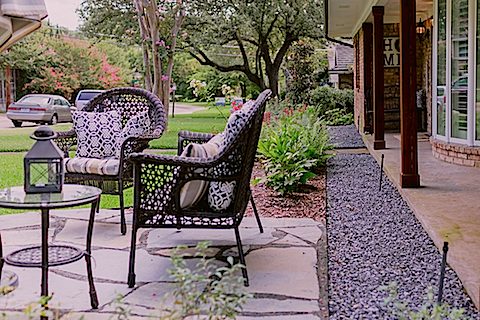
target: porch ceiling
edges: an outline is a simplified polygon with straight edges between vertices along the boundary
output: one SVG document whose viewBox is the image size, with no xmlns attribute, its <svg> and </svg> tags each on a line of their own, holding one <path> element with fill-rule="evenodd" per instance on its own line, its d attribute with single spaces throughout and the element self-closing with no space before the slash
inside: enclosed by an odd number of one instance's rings
<svg viewBox="0 0 480 320">
<path fill-rule="evenodd" d="M 353 37 L 360 28 L 363 22 L 372 22 L 371 8 L 374 6 L 385 6 L 384 23 L 400 23 L 400 0 L 326 0 L 328 4 L 327 8 L 328 22 L 328 36 L 333 37 Z M 417 20 L 421 18 L 423 20 L 433 15 L 433 0 L 417 0 L 416 4 L 417 12 Z"/>
</svg>

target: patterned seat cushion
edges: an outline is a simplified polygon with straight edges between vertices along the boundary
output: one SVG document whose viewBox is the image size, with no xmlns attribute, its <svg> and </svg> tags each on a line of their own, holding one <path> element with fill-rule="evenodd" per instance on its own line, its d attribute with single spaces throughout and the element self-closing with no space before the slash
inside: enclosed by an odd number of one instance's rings
<svg viewBox="0 0 480 320">
<path fill-rule="evenodd" d="M 114 156 L 116 155 L 117 145 L 117 138 L 122 129 L 121 122 L 121 118 L 118 112 L 114 111 L 96 113 L 90 112 L 75 111 L 72 115 L 74 129 L 76 133 L 78 142 L 77 146 L 76 157 L 81 157 L 103 159 Z"/>
<path fill-rule="evenodd" d="M 180 208 L 187 208 L 193 206 L 203 197 L 205 193 L 208 189 L 208 181 L 202 180 L 194 180 L 186 183 L 182 188 L 180 194 Z M 190 157 L 207 158 L 217 155 L 219 151 L 219 147 L 223 140 L 222 134 L 218 134 L 210 139 L 208 142 L 203 144 L 192 143 L 188 144 L 180 156 Z"/>
<path fill-rule="evenodd" d="M 119 160 L 113 158 L 103 159 L 90 158 L 78 157 L 66 159 L 64 161 L 65 171 L 71 173 L 83 173 L 103 175 L 117 175 L 119 171 Z"/>
<path fill-rule="evenodd" d="M 116 154 L 116 158 L 120 158 L 121 152 L 121 148 L 123 144 L 128 138 L 133 137 L 139 137 L 146 134 L 150 133 L 151 129 L 151 122 L 149 117 L 148 112 L 143 112 L 129 119 L 128 120 L 125 125 L 121 131 L 118 135 L 117 139 Z"/>
<path fill-rule="evenodd" d="M 251 110 L 254 105 L 254 101 L 250 100 L 243 105 L 242 109 L 232 113 L 228 121 L 222 136 L 224 137 L 219 147 L 220 151 L 221 152 L 230 145 L 246 125 Z M 236 183 L 235 181 L 228 182 L 212 181 L 210 184 L 208 194 L 208 203 L 211 209 L 215 211 L 224 211 L 232 204 Z M 221 164 L 214 169 L 216 175 L 225 176 L 234 174 L 226 166 Z"/>
</svg>

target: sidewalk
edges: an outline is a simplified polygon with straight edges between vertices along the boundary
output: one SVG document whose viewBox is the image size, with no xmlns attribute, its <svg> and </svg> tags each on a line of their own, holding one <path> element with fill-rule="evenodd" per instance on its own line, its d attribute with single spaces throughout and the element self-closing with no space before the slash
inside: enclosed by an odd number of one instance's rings
<svg viewBox="0 0 480 320">
<path fill-rule="evenodd" d="M 93 239 L 93 273 L 100 306 L 98 310 L 91 310 L 89 300 L 85 263 L 83 259 L 72 264 L 50 268 L 49 279 L 49 289 L 53 296 L 50 306 L 61 310 L 64 319 L 108 319 L 115 314 L 115 302 L 119 294 L 124 296 L 124 307 L 131 309 L 132 319 L 143 319 L 158 313 L 164 293 L 170 290 L 172 283 L 167 271 L 171 265 L 169 257 L 171 249 L 182 243 L 192 247 L 200 240 L 210 240 L 216 256 L 235 255 L 235 240 L 233 230 L 205 230 L 141 229 L 137 241 L 137 286 L 129 290 L 126 283 L 128 266 L 130 235 L 121 236 L 119 232 L 119 212 L 114 210 L 102 210 L 96 217 Z M 240 231 L 245 249 L 250 282 L 249 290 L 255 297 L 247 302 L 240 319 L 251 320 L 261 318 L 267 320 L 296 319 L 300 320 L 323 319 L 321 309 L 326 303 L 320 296 L 327 283 L 320 283 L 317 269 L 319 257 L 317 243 L 325 234 L 323 225 L 309 219 L 288 219 L 262 218 L 265 233 L 260 234 L 254 218 L 246 217 L 242 223 Z M 40 214 L 33 212 L 21 214 L 0 216 L 0 230 L 3 241 L 4 255 L 18 248 L 40 243 Z M 24 318 L 22 311 L 27 304 L 38 301 L 40 288 L 40 268 L 22 268 L 5 265 L 3 269 L 15 272 L 19 278 L 19 287 L 6 296 L 0 298 L 0 315 L 4 310 L 9 318 L 16 316 Z M 72 244 L 84 249 L 89 209 L 52 211 L 49 234 L 52 244 Z M 131 213 L 127 218 L 127 223 L 131 223 Z"/>
<path fill-rule="evenodd" d="M 385 171 L 414 212 L 416 216 L 436 245 L 441 250 L 444 240 L 449 242 L 448 262 L 458 275 L 464 287 L 478 308 L 480 307 L 480 206 L 479 187 L 480 169 L 450 164 L 434 158 L 432 154 L 430 142 L 426 139 L 419 139 L 418 144 L 418 159 L 421 188 L 411 189 L 403 189 L 399 187 L 400 171 L 400 134 L 385 134 L 387 150 L 373 150 L 372 136 L 363 136 L 368 148 L 379 163 L 381 154 L 385 155 Z"/>
</svg>

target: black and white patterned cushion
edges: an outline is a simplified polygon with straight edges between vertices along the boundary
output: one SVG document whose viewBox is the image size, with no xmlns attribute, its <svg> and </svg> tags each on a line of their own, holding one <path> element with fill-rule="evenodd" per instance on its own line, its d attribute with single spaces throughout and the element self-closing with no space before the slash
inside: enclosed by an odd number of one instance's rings
<svg viewBox="0 0 480 320">
<path fill-rule="evenodd" d="M 76 111 L 72 113 L 73 126 L 77 136 L 77 146 L 76 157 L 81 157 L 103 159 L 109 157 L 115 156 L 117 148 L 117 138 L 122 129 L 121 122 L 121 117 L 117 111 L 112 111 L 99 113 Z"/>
<path fill-rule="evenodd" d="M 121 147 L 126 140 L 131 137 L 139 137 L 149 133 L 151 129 L 151 122 L 149 117 L 148 112 L 143 112 L 129 119 L 122 130 L 119 134 L 117 140 L 116 154 L 116 158 L 120 158 L 121 152 Z"/>
<path fill-rule="evenodd" d="M 180 192 L 180 208 L 187 208 L 193 206 L 203 197 L 205 193 L 208 189 L 208 181 L 204 180 L 193 180 L 186 183 L 182 188 Z M 189 157 L 206 158 L 212 157 L 218 154 L 220 145 L 223 140 L 222 134 L 218 134 L 210 139 L 209 141 L 203 144 L 192 143 L 188 144 L 182 153 L 181 156 Z"/>
<path fill-rule="evenodd" d="M 228 182 L 212 181 L 209 186 L 208 199 L 208 203 L 211 209 L 215 211 L 224 211 L 230 206 L 232 202 L 236 184 L 235 181 Z M 223 133 L 223 140 L 220 146 L 220 153 L 233 142 L 247 122 L 251 109 L 255 102 L 251 100 L 243 105 L 242 109 L 231 114 Z M 226 165 L 220 165 L 213 169 L 215 174 L 223 176 L 234 174 L 227 167 Z"/>
</svg>

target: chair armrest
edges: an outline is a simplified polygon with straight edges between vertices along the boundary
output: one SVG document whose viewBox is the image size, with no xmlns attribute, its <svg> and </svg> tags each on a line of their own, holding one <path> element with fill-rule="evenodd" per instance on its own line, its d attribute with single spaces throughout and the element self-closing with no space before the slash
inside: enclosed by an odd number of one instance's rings
<svg viewBox="0 0 480 320">
<path fill-rule="evenodd" d="M 215 134 L 209 133 L 205 133 L 186 131 L 179 131 L 178 136 L 177 155 L 181 155 L 183 151 L 184 148 L 190 143 L 205 143 L 215 136 Z"/>
<path fill-rule="evenodd" d="M 133 153 L 128 156 L 127 160 L 137 164 L 146 163 L 144 162 L 153 163 L 159 165 L 177 166 L 184 167 L 211 167 L 215 165 L 217 161 L 214 161 L 210 158 L 204 158 L 188 157 L 165 155 L 161 155 L 141 153 Z"/>
<path fill-rule="evenodd" d="M 68 158 L 69 156 L 69 152 L 73 146 L 77 145 L 77 137 L 74 129 L 72 129 L 68 131 L 64 131 L 56 132 L 57 136 L 54 140 L 54 141 L 60 149 L 60 150 L 64 152 L 64 157 Z"/>
</svg>

